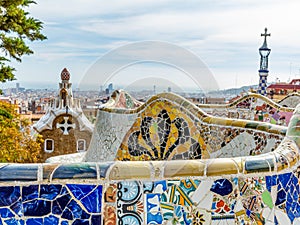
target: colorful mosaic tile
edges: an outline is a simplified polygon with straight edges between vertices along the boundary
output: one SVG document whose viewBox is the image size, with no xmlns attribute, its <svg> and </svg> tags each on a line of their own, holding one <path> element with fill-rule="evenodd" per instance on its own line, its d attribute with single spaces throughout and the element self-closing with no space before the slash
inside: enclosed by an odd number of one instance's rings
<svg viewBox="0 0 300 225">
<path fill-rule="evenodd" d="M 238 119 L 257 120 L 255 121 L 267 122 L 273 124 L 285 125 L 286 126 L 288 125 L 294 109 L 283 106 L 284 103 L 281 105 L 264 96 L 254 93 L 248 93 L 243 96 L 228 104 L 213 105 L 207 104 L 199 104 L 198 106 L 203 110 L 211 115 L 222 117 Z M 292 107 L 296 107 L 296 105 L 290 103 L 286 105 L 292 105 Z M 287 101 L 284 102 L 287 103 Z"/>
<path fill-rule="evenodd" d="M 212 123 L 218 118 L 207 117 L 208 123 L 187 112 L 187 110 L 168 101 L 159 99 L 152 102 L 141 112 L 123 139 L 117 152 L 116 159 L 121 161 L 152 160 L 168 160 L 191 159 L 216 158 L 246 155 L 256 155 L 275 150 L 280 143 L 283 137 L 281 134 L 268 133 L 257 130 L 253 131 L 259 124 L 250 122 L 246 123 L 241 121 L 236 128 L 232 126 L 235 121 L 230 121 L 224 126 L 219 126 Z M 238 148 L 240 151 L 233 151 Z"/>
<path fill-rule="evenodd" d="M 300 225 L 300 203 L 299 130 L 300 108 L 296 109 L 288 128 L 270 124 L 253 121 L 226 119 L 207 115 L 199 108 L 184 99 L 171 94 L 162 94 L 151 98 L 147 104 L 134 109 L 103 109 L 101 117 L 107 119 L 106 125 L 113 127 L 117 118 L 127 126 L 120 129 L 116 127 L 107 134 L 104 128 L 97 127 L 102 139 L 93 138 L 97 140 L 106 140 L 105 147 L 96 157 L 101 156 L 99 161 L 56 164 L 1 164 L 0 169 L 0 225 L 36 225 L 40 224 L 63 225 L 75 225 L 79 224 L 96 225 L 132 224 L 137 225 L 149 224 L 216 225 L 226 224 L 263 225 Z M 122 99 L 123 108 L 131 104 Z M 113 154 L 110 159 L 102 154 Z"/>
<path fill-rule="evenodd" d="M 43 184 L 41 185 L 17 186 L 4 186 L 0 187 L 0 194 L 1 198 L 0 203 L 0 208 L 1 222 L 4 224 L 56 224 L 65 221 L 68 225 L 71 221 L 74 224 L 84 223 L 89 224 L 96 224 L 101 220 L 102 206 L 102 185 L 72 184 L 63 185 L 57 184 Z"/>
</svg>

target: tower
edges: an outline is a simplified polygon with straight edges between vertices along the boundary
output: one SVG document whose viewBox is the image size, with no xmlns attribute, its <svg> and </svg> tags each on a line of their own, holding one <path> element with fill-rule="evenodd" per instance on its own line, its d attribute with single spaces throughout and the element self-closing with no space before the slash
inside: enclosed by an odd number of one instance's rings
<svg viewBox="0 0 300 225">
<path fill-rule="evenodd" d="M 259 82 L 258 93 L 262 95 L 266 95 L 267 77 L 269 72 L 268 67 L 268 57 L 271 51 L 271 49 L 267 47 L 267 36 L 271 36 L 272 35 L 267 33 L 267 28 L 265 28 L 265 33 L 264 33 L 260 35 L 264 37 L 264 40 L 263 45 L 259 48 L 260 60 L 260 68 L 258 72 L 259 72 Z"/>
<path fill-rule="evenodd" d="M 80 105 L 80 100 L 73 97 L 72 88 L 72 83 L 70 83 L 70 73 L 65 67 L 61 73 L 61 81 L 59 84 L 59 89 L 57 97 L 51 100 L 46 113 L 33 127 L 39 134 L 43 136 L 44 144 L 41 148 L 42 148 L 41 158 L 43 162 L 49 157 L 86 151 L 89 145 L 94 127 L 88 120 L 84 114 Z"/>
</svg>

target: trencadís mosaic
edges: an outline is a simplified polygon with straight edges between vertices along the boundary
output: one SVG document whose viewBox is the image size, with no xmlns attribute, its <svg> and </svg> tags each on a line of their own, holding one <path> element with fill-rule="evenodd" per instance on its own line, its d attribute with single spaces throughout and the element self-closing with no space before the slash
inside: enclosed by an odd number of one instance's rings
<svg viewBox="0 0 300 225">
<path fill-rule="evenodd" d="M 300 108 L 296 108 L 287 127 L 256 121 L 221 118 L 204 113 L 201 109 L 181 97 L 171 94 L 160 94 L 150 99 L 146 104 L 140 105 L 126 97 L 120 108 L 108 107 L 100 110 L 89 150 L 85 153 L 80 153 L 74 162 L 70 162 L 71 157 L 64 156 L 67 161 L 62 163 L 30 164 L 0 164 L 0 224 L 19 224 L 23 225 L 54 224 L 64 225 L 75 224 L 105 225 L 120 224 L 180 224 L 185 225 L 256 224 L 293 225 L 300 224 L 299 150 L 300 142 Z"/>
</svg>

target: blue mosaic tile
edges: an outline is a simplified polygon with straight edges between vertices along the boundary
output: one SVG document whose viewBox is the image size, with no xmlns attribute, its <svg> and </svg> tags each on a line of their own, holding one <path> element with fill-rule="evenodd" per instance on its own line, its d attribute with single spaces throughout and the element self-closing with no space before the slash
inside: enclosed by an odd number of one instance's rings
<svg viewBox="0 0 300 225">
<path fill-rule="evenodd" d="M 292 183 L 296 185 L 297 183 L 298 185 L 298 181 L 299 181 L 297 177 L 293 174 L 292 181 Z"/>
<path fill-rule="evenodd" d="M 58 194 L 60 194 L 62 187 L 62 185 L 40 185 L 40 191 L 39 195 L 41 199 L 42 198 L 48 200 L 52 200 L 56 198 Z"/>
<path fill-rule="evenodd" d="M 39 188 L 39 186 L 37 185 L 32 185 L 28 186 L 22 187 L 22 201 L 25 201 L 34 199 L 38 198 L 39 192 L 38 194 Z"/>
<path fill-rule="evenodd" d="M 220 180 L 216 180 L 212 186 L 210 190 L 215 193 L 219 194 L 219 195 L 223 196 L 227 195 L 231 193 L 233 189 L 232 183 L 227 179 L 218 179 Z"/>
<path fill-rule="evenodd" d="M 284 173 L 286 174 L 282 174 L 278 175 L 278 179 L 281 184 L 282 184 L 283 188 L 287 188 L 286 187 L 290 181 L 292 177 L 291 178 L 292 174 L 293 173 Z"/>
<path fill-rule="evenodd" d="M 290 193 L 289 191 L 287 194 L 287 196 L 286 200 L 291 203 L 293 203 L 293 198 L 291 194 Z"/>
<path fill-rule="evenodd" d="M 70 201 L 71 200 L 71 196 L 68 194 L 66 195 L 64 195 L 56 199 L 53 203 L 52 209 L 52 213 L 57 214 L 61 214 L 67 205 Z"/>
<path fill-rule="evenodd" d="M 33 219 L 31 218 L 26 220 L 26 225 L 43 225 L 43 219 L 41 218 L 35 218 Z"/>
<path fill-rule="evenodd" d="M 23 216 L 23 206 L 21 201 L 19 201 L 17 202 L 10 207 L 12 211 L 13 211 L 19 216 Z"/>
<path fill-rule="evenodd" d="M 290 187 L 290 191 L 292 194 L 295 190 L 295 187 L 296 186 L 292 185 Z"/>
<path fill-rule="evenodd" d="M 62 220 L 61 225 L 68 225 L 68 221 L 63 221 Z"/>
<path fill-rule="evenodd" d="M 277 198 L 275 204 L 277 206 L 285 202 L 286 198 L 286 193 L 282 188 L 281 190 L 277 192 Z"/>
<path fill-rule="evenodd" d="M 52 210 L 52 214 L 56 215 L 60 215 L 63 211 L 63 209 L 59 206 L 57 202 L 55 202 L 57 201 L 53 202 Z"/>
<path fill-rule="evenodd" d="M 292 173 L 284 173 L 286 174 L 282 174 L 278 175 L 278 189 L 276 203 L 274 204 L 279 205 L 285 202 L 285 209 L 290 220 L 292 222 L 295 218 L 300 216 L 300 207 L 298 199 L 300 193 L 298 181 L 297 177 Z"/>
<path fill-rule="evenodd" d="M 66 208 L 63 213 L 61 217 L 65 219 L 72 220 L 74 219 L 72 212 L 69 208 Z"/>
<path fill-rule="evenodd" d="M 48 215 L 51 211 L 51 202 L 49 201 L 44 200 L 40 200 L 36 199 L 37 200 L 34 200 L 26 202 L 23 203 L 24 215 L 25 216 L 44 216 Z"/>
<path fill-rule="evenodd" d="M 89 220 L 80 220 L 79 219 L 75 220 L 72 224 L 73 225 L 89 225 Z"/>
<path fill-rule="evenodd" d="M 24 225 L 24 220 L 18 220 L 14 218 L 6 220 L 5 219 L 5 223 L 8 225 Z"/>
<path fill-rule="evenodd" d="M 14 217 L 14 215 L 10 209 L 6 208 L 0 208 L 0 217 L 3 218 L 10 218 Z"/>
<path fill-rule="evenodd" d="M 4 186 L 5 187 L 0 187 L 0 206 L 9 206 L 11 205 L 20 199 L 20 187 Z"/>
<path fill-rule="evenodd" d="M 90 193 L 85 197 L 81 199 L 81 202 L 88 211 L 88 212 L 93 213 L 100 213 L 101 211 L 102 193 L 102 186 L 99 185 Z"/>
<path fill-rule="evenodd" d="M 63 187 L 60 194 L 62 195 L 69 194 L 69 192 L 66 187 L 67 186 L 63 186 Z"/>
<path fill-rule="evenodd" d="M 69 219 L 67 220 L 80 219 L 87 219 L 91 216 L 85 212 L 76 202 L 77 201 L 72 200 L 67 206 L 62 215 L 62 218 Z"/>
<path fill-rule="evenodd" d="M 147 224 L 162 224 L 163 220 L 162 214 L 159 212 L 157 213 L 156 214 L 156 215 L 149 213 L 147 213 Z"/>
<path fill-rule="evenodd" d="M 147 194 L 146 197 L 145 201 L 147 212 L 147 224 L 161 224 L 163 220 L 162 215 L 160 212 L 160 207 L 159 203 L 161 199 L 161 195 L 159 194 Z M 157 203 L 159 204 L 156 204 Z"/>
<path fill-rule="evenodd" d="M 298 190 L 294 190 L 292 194 L 294 199 L 297 199 L 299 196 L 299 188 Z"/>
<path fill-rule="evenodd" d="M 101 224 L 101 215 L 93 215 L 91 219 L 91 225 L 97 225 Z"/>
<path fill-rule="evenodd" d="M 167 190 L 167 182 L 164 180 L 160 181 L 155 181 L 154 183 L 154 187 L 157 188 L 160 186 L 161 191 L 163 191 L 163 192 Z"/>
<path fill-rule="evenodd" d="M 81 199 L 91 192 L 96 186 L 97 185 L 92 185 L 76 184 L 67 184 L 67 186 L 71 192 L 75 197 L 75 198 L 79 200 Z"/>
<path fill-rule="evenodd" d="M 44 219 L 44 224 L 42 225 L 58 225 L 59 221 L 60 220 L 56 217 L 51 215 L 52 216 L 46 217 Z"/>
<path fill-rule="evenodd" d="M 93 163 L 89 163 L 81 164 L 83 163 L 79 164 L 72 164 L 62 165 L 57 168 L 54 172 L 52 178 L 55 179 L 96 179 L 97 177 L 96 165 Z"/>
</svg>

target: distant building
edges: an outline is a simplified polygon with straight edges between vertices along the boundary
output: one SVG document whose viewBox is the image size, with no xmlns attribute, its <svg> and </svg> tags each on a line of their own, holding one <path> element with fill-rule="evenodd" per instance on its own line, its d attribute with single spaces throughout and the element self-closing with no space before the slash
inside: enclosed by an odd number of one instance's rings
<svg viewBox="0 0 300 225">
<path fill-rule="evenodd" d="M 300 79 L 294 79 L 288 83 L 282 82 L 277 83 L 269 85 L 267 88 L 267 90 L 268 96 L 272 99 L 276 100 L 280 100 L 286 96 L 287 95 L 294 92 L 299 92 L 300 90 Z"/>
<path fill-rule="evenodd" d="M 69 84 L 70 74 L 66 68 L 64 68 L 61 73 L 61 83 L 59 83 L 59 92 L 57 97 L 51 100 L 50 105 L 45 115 L 33 126 L 36 131 L 44 137 L 44 145 L 42 146 L 43 152 L 42 158 L 44 162 L 48 158 L 54 156 L 79 152 L 86 151 L 89 145 L 92 136 L 93 126 L 89 120 L 85 116 L 81 108 L 79 99 L 73 98 L 71 83 Z"/>
<path fill-rule="evenodd" d="M 110 83 L 108 86 L 109 92 L 112 93 L 114 89 L 113 88 L 113 83 Z"/>
</svg>

